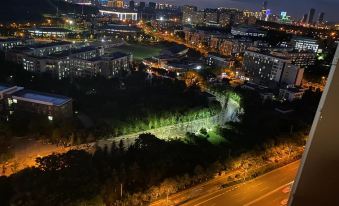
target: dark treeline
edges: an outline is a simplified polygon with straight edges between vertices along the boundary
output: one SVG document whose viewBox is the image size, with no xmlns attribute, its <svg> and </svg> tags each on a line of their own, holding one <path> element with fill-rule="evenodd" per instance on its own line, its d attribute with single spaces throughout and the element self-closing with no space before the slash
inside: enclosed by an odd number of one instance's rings
<svg viewBox="0 0 339 206">
<path fill-rule="evenodd" d="M 174 139 L 170 141 L 160 140 L 150 134 L 139 135 L 134 145 L 126 149 L 122 142 L 97 150 L 93 155 L 82 151 L 71 151 L 65 154 L 53 155 L 37 159 L 38 166 L 34 168 L 29 168 L 8 177 L 0 177 L 0 202 L 4 205 L 79 205 L 83 204 L 90 205 L 113 205 L 119 202 L 123 202 L 127 205 L 146 205 L 151 201 L 183 189 L 213 177 L 217 173 L 221 171 L 244 166 L 249 167 L 260 165 L 266 162 L 277 161 L 293 151 L 300 151 L 305 142 L 305 137 L 317 106 L 320 97 L 320 93 L 307 92 L 303 100 L 289 105 L 296 110 L 293 114 L 283 115 L 274 111 L 275 106 L 285 106 L 270 102 L 262 102 L 258 94 L 248 91 L 238 90 L 245 113 L 241 123 L 230 124 L 223 128 L 216 128 L 216 133 L 226 139 L 225 143 L 214 145 L 206 140 L 206 130 L 202 129 L 200 134 L 188 134 L 185 141 Z M 250 160 L 242 161 L 236 160 L 245 152 Z M 233 178 L 241 178 L 241 173 Z M 275 155 L 277 160 L 271 160 Z M 121 197 L 121 187 L 123 196 Z"/>
<path fill-rule="evenodd" d="M 192 88 L 187 88 L 183 81 L 157 78 L 148 78 L 147 74 L 143 72 L 132 72 L 132 74 L 122 78 L 110 79 L 106 79 L 99 77 L 91 79 L 73 79 L 72 81 L 68 79 L 60 80 L 54 78 L 47 74 L 36 74 L 25 71 L 21 66 L 8 62 L 0 60 L 0 83 L 23 86 L 26 88 L 44 92 L 49 92 L 68 96 L 74 98 L 74 104 L 75 118 L 68 120 L 50 122 L 44 117 L 40 117 L 18 113 L 12 115 L 9 122 L 4 123 L 4 128 L 9 128 L 8 135 L 13 136 L 18 136 L 33 135 L 40 137 L 47 137 L 53 139 L 63 139 L 64 142 L 75 143 L 90 140 L 94 137 L 98 138 L 108 136 L 115 136 L 148 130 L 168 125 L 195 120 L 212 116 L 216 114 L 220 111 L 220 104 L 216 102 L 209 102 L 206 96 L 202 95 L 198 89 Z"/>
<path fill-rule="evenodd" d="M 153 200 L 186 188 L 211 178 L 220 171 L 234 168 L 242 165 L 242 160 L 238 164 L 236 159 L 242 153 L 231 145 L 213 145 L 204 138 L 191 134 L 189 140 L 185 142 L 179 140 L 163 141 L 150 134 L 143 134 L 136 140 L 136 144 L 125 151 L 122 142 L 118 145 L 113 144 L 110 148 L 99 149 L 92 155 L 82 151 L 71 151 L 65 154 L 53 155 L 37 159 L 38 166 L 26 169 L 8 177 L 0 177 L 0 200 L 3 206 L 10 205 L 57 205 L 114 205 L 119 202 L 123 202 L 127 205 L 146 205 Z M 252 157 L 251 166 L 273 157 L 267 152 L 262 153 L 266 148 L 284 143 L 296 147 L 304 144 L 299 135 L 293 138 L 271 139 L 269 144 L 262 143 L 257 145 L 256 149 L 250 153 Z M 239 174 L 233 178 L 240 178 Z M 121 187 L 123 196 L 121 198 Z M 284 146 L 282 151 L 286 151 Z"/>
<path fill-rule="evenodd" d="M 97 150 L 94 155 L 81 151 L 71 151 L 65 154 L 55 155 L 37 159 L 38 167 L 26 169 L 8 178 L 4 177 L 0 178 L 0 186 L 2 198 L 1 202 L 5 205 L 78 205 L 82 203 L 97 205 L 103 204 L 110 205 L 119 201 L 123 201 L 130 205 L 135 201 L 138 205 L 147 203 L 164 194 L 163 190 L 176 191 L 210 178 L 219 171 L 228 168 L 229 147 L 225 145 L 214 146 L 205 139 L 192 135 L 188 143 L 177 140 L 166 142 L 149 134 L 139 135 L 135 145 L 125 151 L 122 144 L 112 145 L 110 149 Z M 121 184 L 123 188 L 123 196 L 121 200 L 120 194 Z"/>
<path fill-rule="evenodd" d="M 43 14 L 56 14 L 58 9 L 59 13 L 75 13 L 82 14 L 82 5 L 71 4 L 64 1 L 54 0 L 12 0 L 10 1 L 3 1 L 0 8 L 0 22 L 4 23 L 21 22 L 34 22 L 43 20 Z M 97 8 L 88 6 L 83 6 L 84 14 L 94 14 L 98 12 Z"/>
</svg>

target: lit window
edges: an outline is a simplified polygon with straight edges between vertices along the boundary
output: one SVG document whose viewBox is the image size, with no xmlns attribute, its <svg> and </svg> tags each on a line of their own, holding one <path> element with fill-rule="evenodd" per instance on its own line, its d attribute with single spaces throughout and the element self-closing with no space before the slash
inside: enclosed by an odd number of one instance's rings
<svg viewBox="0 0 339 206">
<path fill-rule="evenodd" d="M 17 103 L 17 99 L 13 99 L 13 103 Z"/>
</svg>

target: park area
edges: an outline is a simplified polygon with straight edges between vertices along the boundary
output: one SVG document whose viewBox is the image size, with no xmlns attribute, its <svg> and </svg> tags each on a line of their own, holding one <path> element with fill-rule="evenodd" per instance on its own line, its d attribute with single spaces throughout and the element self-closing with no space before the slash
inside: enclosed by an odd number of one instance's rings
<svg viewBox="0 0 339 206">
<path fill-rule="evenodd" d="M 135 60 L 141 60 L 145 58 L 150 58 L 148 57 L 156 56 L 160 54 L 162 50 L 168 48 L 168 46 L 164 44 L 159 44 L 150 46 L 150 45 L 137 44 L 133 44 L 127 43 L 127 44 L 120 46 L 108 49 L 108 51 L 109 53 L 114 52 L 120 52 L 131 53 L 133 56 Z"/>
</svg>

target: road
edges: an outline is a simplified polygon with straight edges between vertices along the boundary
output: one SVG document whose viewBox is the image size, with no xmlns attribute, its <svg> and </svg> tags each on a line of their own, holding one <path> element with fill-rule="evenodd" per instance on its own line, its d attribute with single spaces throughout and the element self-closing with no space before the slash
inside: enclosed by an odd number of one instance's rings
<svg viewBox="0 0 339 206">
<path fill-rule="evenodd" d="M 13 138 L 12 142 L 13 148 L 12 147 L 13 158 L 9 159 L 6 163 L 0 163 L 0 176 L 8 176 L 28 167 L 36 166 L 36 161 L 35 161 L 37 157 L 44 157 L 53 154 L 64 153 L 72 149 L 85 149 L 89 151 L 89 148 L 93 148 L 93 144 L 87 144 L 91 146 L 88 148 L 86 144 L 70 147 L 60 146 L 53 144 L 46 144 L 41 141 L 32 139 L 22 138 Z"/>
<path fill-rule="evenodd" d="M 252 202 L 251 206 L 271 206 L 279 205 L 283 206 L 285 202 L 287 205 L 287 200 L 288 200 L 291 188 L 293 182 L 284 185 L 271 192 L 266 195 L 259 198 Z"/>
<path fill-rule="evenodd" d="M 182 192 L 169 197 L 168 205 L 195 206 L 223 206 L 227 205 L 234 206 L 244 206 L 271 205 L 269 206 L 282 205 L 279 203 L 288 196 L 288 193 L 284 193 L 281 191 L 294 181 L 300 162 L 299 160 L 290 164 L 272 171 L 253 180 L 223 189 L 219 189 L 220 181 L 212 180 L 211 183 L 207 183 Z M 154 206 L 167 205 L 165 201 L 162 202 L 158 201 L 151 205 Z M 198 195 L 193 193 L 199 193 Z M 187 199 L 192 199 L 188 201 Z"/>
</svg>

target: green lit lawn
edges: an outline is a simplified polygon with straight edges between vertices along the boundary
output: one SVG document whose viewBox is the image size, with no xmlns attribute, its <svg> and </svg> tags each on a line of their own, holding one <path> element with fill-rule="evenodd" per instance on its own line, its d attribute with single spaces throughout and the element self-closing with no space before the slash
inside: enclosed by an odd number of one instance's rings
<svg viewBox="0 0 339 206">
<path fill-rule="evenodd" d="M 159 45 L 149 45 L 151 46 L 146 45 L 134 44 L 128 44 L 130 45 L 125 45 L 109 49 L 109 52 L 115 52 L 119 51 L 127 53 L 132 53 L 134 58 L 134 59 L 139 60 L 150 57 L 159 55 L 161 51 L 165 48 L 165 46 Z"/>
<path fill-rule="evenodd" d="M 212 131 L 208 132 L 208 141 L 215 145 L 226 142 L 225 138 L 224 138 L 219 135 L 214 132 L 216 131 Z"/>
</svg>

